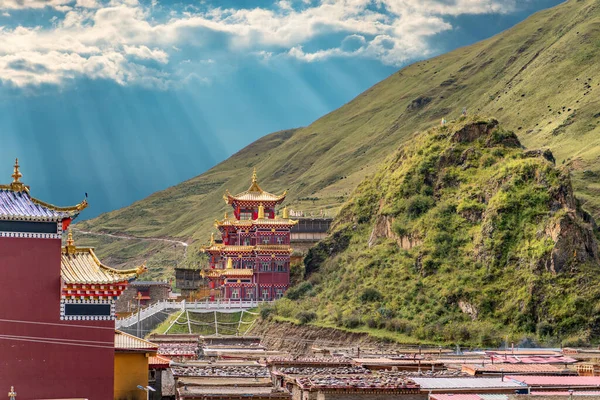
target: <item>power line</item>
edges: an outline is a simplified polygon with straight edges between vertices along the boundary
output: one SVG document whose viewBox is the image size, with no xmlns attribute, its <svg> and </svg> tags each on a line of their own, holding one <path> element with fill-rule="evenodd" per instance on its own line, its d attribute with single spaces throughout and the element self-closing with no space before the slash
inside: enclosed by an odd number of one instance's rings
<svg viewBox="0 0 600 400">
<path fill-rule="evenodd" d="M 113 327 L 106 327 L 90 326 L 73 324 L 63 323 L 55 323 L 36 321 L 15 320 L 7 319 L 0 319 L 0 322 L 18 323 L 27 324 L 43 325 L 52 326 L 66 327 L 81 328 L 96 329 L 113 330 L 114 332 L 115 328 Z"/>
<path fill-rule="evenodd" d="M 103 346 L 91 344 L 76 343 L 68 342 L 57 341 L 47 340 L 29 339 L 26 337 L 14 336 L 0 335 L 0 340 L 21 341 L 38 343 L 49 344 L 54 344 L 70 346 L 85 347 L 101 348 L 106 349 L 110 349 L 115 350 L 114 344 L 113 346 Z"/>
</svg>

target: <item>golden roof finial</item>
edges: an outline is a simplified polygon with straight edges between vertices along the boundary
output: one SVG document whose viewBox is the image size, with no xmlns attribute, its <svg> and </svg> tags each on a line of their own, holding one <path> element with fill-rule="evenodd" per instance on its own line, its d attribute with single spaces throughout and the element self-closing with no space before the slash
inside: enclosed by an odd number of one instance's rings
<svg viewBox="0 0 600 400">
<path fill-rule="evenodd" d="M 232 258 L 228 258 L 227 261 L 227 267 L 225 268 L 229 269 L 233 269 L 233 265 Z"/>
<path fill-rule="evenodd" d="M 17 158 L 15 161 L 14 167 L 14 171 L 12 175 L 13 181 L 10 185 L 10 190 L 18 192 L 27 191 L 28 191 L 28 187 L 23 184 L 20 180 L 22 176 L 19 169 L 20 167 L 19 163 Z"/>
<path fill-rule="evenodd" d="M 210 244 L 212 247 L 215 244 L 214 233 L 211 233 Z"/>
<path fill-rule="evenodd" d="M 227 220 L 228 218 L 228 214 L 226 211 L 224 214 L 224 220 Z"/>
<path fill-rule="evenodd" d="M 288 219 L 289 217 L 289 213 L 286 205 L 283 210 L 283 217 L 284 219 Z"/>
<path fill-rule="evenodd" d="M 23 176 L 22 175 L 19 170 L 19 165 L 18 158 L 16 158 L 14 166 L 14 171 L 12 175 L 13 179 L 13 183 L 21 183 L 19 179 Z"/>
<path fill-rule="evenodd" d="M 252 179 L 252 183 L 257 183 L 257 174 L 256 167 L 254 167 L 253 172 Z"/>
<path fill-rule="evenodd" d="M 67 243 L 66 250 L 68 254 L 71 254 L 75 252 L 76 248 L 71 230 L 69 230 L 67 239 Z"/>
</svg>

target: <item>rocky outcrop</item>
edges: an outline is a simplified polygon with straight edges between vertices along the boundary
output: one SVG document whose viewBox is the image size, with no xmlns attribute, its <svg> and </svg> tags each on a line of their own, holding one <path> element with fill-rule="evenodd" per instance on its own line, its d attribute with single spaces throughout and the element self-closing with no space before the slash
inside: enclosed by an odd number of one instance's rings
<svg viewBox="0 0 600 400">
<path fill-rule="evenodd" d="M 377 239 L 382 238 L 387 238 L 395 240 L 399 247 L 405 250 L 409 250 L 423 242 L 419 239 L 410 235 L 399 236 L 393 231 L 392 226 L 394 221 L 393 217 L 381 215 L 377 217 L 368 242 L 368 246 L 371 247 L 376 243 Z"/>
<path fill-rule="evenodd" d="M 458 305 L 460 309 L 463 313 L 468 314 L 471 318 L 472 320 L 476 320 L 479 312 L 474 305 L 464 300 L 458 300 Z"/>
<path fill-rule="evenodd" d="M 462 129 L 457 130 L 452 137 L 452 141 L 457 143 L 472 142 L 476 140 L 481 137 L 486 136 L 493 130 L 497 128 L 498 124 L 497 120 L 488 121 L 475 123 L 465 125 Z"/>
<path fill-rule="evenodd" d="M 545 233 L 555 243 L 549 255 L 540 261 L 545 269 L 554 273 L 559 273 L 571 269 L 575 269 L 577 265 L 590 262 L 599 263 L 598 250 L 598 245 L 593 233 L 592 226 L 580 219 L 575 211 L 564 212 L 564 214 L 547 226 Z"/>
</svg>

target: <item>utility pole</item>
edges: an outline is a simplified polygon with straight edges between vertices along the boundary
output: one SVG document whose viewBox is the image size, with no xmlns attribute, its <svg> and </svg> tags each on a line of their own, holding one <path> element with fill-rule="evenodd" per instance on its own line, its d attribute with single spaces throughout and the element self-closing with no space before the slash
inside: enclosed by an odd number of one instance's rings
<svg viewBox="0 0 600 400">
<path fill-rule="evenodd" d="M 138 291 L 137 296 L 137 302 L 138 300 L 137 307 L 137 335 L 135 335 L 139 338 L 141 338 L 140 333 L 141 335 L 141 327 L 140 323 L 141 317 L 141 299 L 142 297 L 141 292 Z"/>
</svg>

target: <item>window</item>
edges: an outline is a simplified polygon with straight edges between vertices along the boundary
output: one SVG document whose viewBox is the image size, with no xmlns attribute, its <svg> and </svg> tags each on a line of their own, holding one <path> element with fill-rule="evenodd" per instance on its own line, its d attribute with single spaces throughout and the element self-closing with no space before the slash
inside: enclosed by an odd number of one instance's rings
<svg viewBox="0 0 600 400">
<path fill-rule="evenodd" d="M 262 263 L 261 261 L 261 270 L 264 271 L 269 271 L 270 263 L 268 262 L 263 261 Z"/>
<path fill-rule="evenodd" d="M 251 239 L 249 238 L 244 238 L 243 241 L 243 245 L 246 246 L 250 246 L 251 244 Z"/>
<path fill-rule="evenodd" d="M 244 212 L 240 212 L 240 220 L 252 220 L 253 212 L 251 211 L 242 211 Z"/>
<path fill-rule="evenodd" d="M 283 289 L 279 288 L 277 289 L 276 290 L 276 298 L 279 299 L 283 297 Z"/>
<path fill-rule="evenodd" d="M 267 289 L 263 289 L 262 292 L 262 299 L 265 300 L 269 298 L 269 290 Z"/>
<path fill-rule="evenodd" d="M 282 244 L 284 244 L 284 237 L 282 236 L 277 236 L 276 239 L 277 243 L 281 245 Z"/>
<path fill-rule="evenodd" d="M 248 300 L 252 300 L 254 298 L 254 294 L 253 289 L 248 289 L 247 288 L 246 297 Z"/>
<path fill-rule="evenodd" d="M 262 244 L 268 245 L 270 242 L 270 240 L 268 236 L 263 236 L 261 240 L 262 242 Z"/>
<path fill-rule="evenodd" d="M 280 272 L 286 272 L 285 264 L 282 262 L 278 262 L 277 265 L 277 271 Z"/>
<path fill-rule="evenodd" d="M 233 299 L 239 299 L 239 289 L 235 288 L 233 290 L 232 288 L 231 297 Z"/>
</svg>

